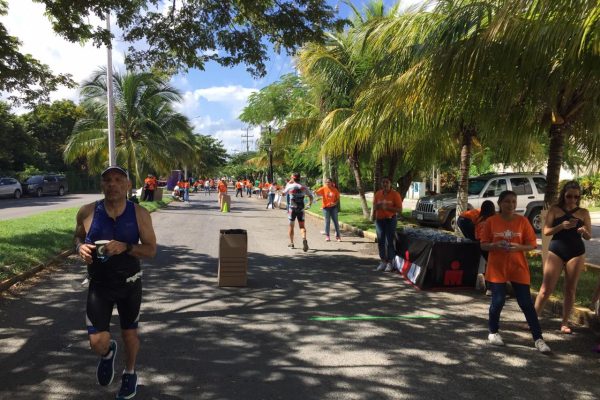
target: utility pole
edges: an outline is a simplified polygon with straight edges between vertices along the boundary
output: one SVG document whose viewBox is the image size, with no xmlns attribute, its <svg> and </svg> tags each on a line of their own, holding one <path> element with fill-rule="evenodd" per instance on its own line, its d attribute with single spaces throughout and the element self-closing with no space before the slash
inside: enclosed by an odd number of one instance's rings
<svg viewBox="0 0 600 400">
<path fill-rule="evenodd" d="M 269 166 L 268 179 L 269 183 L 273 183 L 273 165 L 272 146 L 271 127 L 269 124 L 268 129 L 269 129 L 268 148 Z"/>
<path fill-rule="evenodd" d="M 242 134 L 242 142 L 243 144 L 245 138 L 246 146 L 246 151 L 248 154 L 249 150 L 249 139 L 254 137 L 254 135 L 249 135 L 249 127 L 247 127 L 246 130 L 246 135 Z"/>
<path fill-rule="evenodd" d="M 107 69 L 106 78 L 107 82 L 108 112 L 108 134 L 109 166 L 117 165 L 116 164 L 115 135 L 114 107 L 113 86 L 112 54 L 112 46 L 110 43 L 107 47 Z M 106 15 L 107 30 L 110 32 L 110 9 Z"/>
</svg>

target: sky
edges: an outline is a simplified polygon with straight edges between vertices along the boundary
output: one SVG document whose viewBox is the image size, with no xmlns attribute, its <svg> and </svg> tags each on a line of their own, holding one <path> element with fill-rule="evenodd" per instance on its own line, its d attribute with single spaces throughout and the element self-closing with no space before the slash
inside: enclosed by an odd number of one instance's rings
<svg viewBox="0 0 600 400">
<path fill-rule="evenodd" d="M 237 119 L 251 94 L 278 80 L 280 76 L 295 71 L 293 59 L 284 53 L 278 54 L 269 52 L 270 59 L 266 61 L 267 75 L 261 78 L 253 78 L 242 65 L 231 68 L 221 66 L 213 62 L 207 65 L 204 71 L 194 70 L 173 77 L 170 83 L 182 93 L 183 101 L 176 105 L 176 109 L 188 117 L 194 126 L 194 133 L 212 135 L 221 141 L 228 152 L 232 154 L 246 149 L 246 144 L 241 137 L 248 131 L 251 141 L 256 141 L 260 135 L 260 127 L 249 127 Z M 5 25 L 10 35 L 17 36 L 22 43 L 21 51 L 30 54 L 42 62 L 49 65 L 54 73 L 71 73 L 75 82 L 81 82 L 90 76 L 92 72 L 106 65 L 106 49 L 96 48 L 90 43 L 82 45 L 66 41 L 53 33 L 49 20 L 43 15 L 45 7 L 30 0 L 9 0 L 8 15 L 0 18 Z M 116 71 L 125 72 L 124 61 L 124 52 L 128 44 L 113 40 L 113 66 Z M 77 90 L 62 87 L 51 95 L 51 100 L 68 99 L 79 102 L 79 95 Z M 347 16 L 350 11 L 342 2 L 331 0 L 330 4 L 337 6 L 342 16 Z M 406 0 L 401 3 L 407 7 L 422 0 Z M 361 1 L 352 1 L 360 10 L 365 3 Z M 250 149 L 254 148 L 254 142 L 250 142 Z M 98 24 L 105 24 L 99 19 Z M 27 110 L 13 110 L 17 112 Z"/>
</svg>

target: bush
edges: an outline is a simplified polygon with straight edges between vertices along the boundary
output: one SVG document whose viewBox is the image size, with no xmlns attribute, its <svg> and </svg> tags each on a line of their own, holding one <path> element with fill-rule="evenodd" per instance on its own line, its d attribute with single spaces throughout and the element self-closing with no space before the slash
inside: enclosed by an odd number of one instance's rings
<svg viewBox="0 0 600 400">
<path fill-rule="evenodd" d="M 594 175 L 586 176 L 578 178 L 577 180 L 581 187 L 582 191 L 582 202 L 587 205 L 592 206 L 600 206 L 600 174 L 596 174 Z"/>
</svg>

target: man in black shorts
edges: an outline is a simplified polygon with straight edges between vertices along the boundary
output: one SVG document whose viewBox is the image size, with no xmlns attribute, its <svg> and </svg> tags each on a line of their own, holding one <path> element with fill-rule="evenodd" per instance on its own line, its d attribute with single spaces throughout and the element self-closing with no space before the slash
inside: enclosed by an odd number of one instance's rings
<svg viewBox="0 0 600 400">
<path fill-rule="evenodd" d="M 114 375 L 114 363 L 117 351 L 117 342 L 111 338 L 109 328 L 113 307 L 117 306 L 125 352 L 126 366 L 122 376 L 122 383 L 116 399 L 131 399 L 136 395 L 137 375 L 135 371 L 136 358 L 139 348 L 139 340 L 137 331 L 142 294 L 140 259 L 154 257 L 156 253 L 156 239 L 149 212 L 142 207 L 127 200 L 126 196 L 131 184 L 128 178 L 127 171 L 117 166 L 111 166 L 102 172 L 101 186 L 105 199 L 82 206 L 78 212 L 76 219 L 75 241 L 77 254 L 86 262 L 90 281 L 87 303 L 86 318 L 90 346 L 100 357 L 97 369 L 97 380 L 100 385 L 107 386 L 112 382 Z"/>
<path fill-rule="evenodd" d="M 286 186 L 282 194 L 287 196 L 287 207 L 289 224 L 288 233 L 290 240 L 289 248 L 294 248 L 294 243 L 293 239 L 294 235 L 294 221 L 297 219 L 303 241 L 303 251 L 307 252 L 308 248 L 304 218 L 304 199 L 306 195 L 310 198 L 308 207 L 310 207 L 313 200 L 313 196 L 310 190 L 305 186 L 300 183 L 300 173 L 293 173 L 291 179 Z"/>
</svg>

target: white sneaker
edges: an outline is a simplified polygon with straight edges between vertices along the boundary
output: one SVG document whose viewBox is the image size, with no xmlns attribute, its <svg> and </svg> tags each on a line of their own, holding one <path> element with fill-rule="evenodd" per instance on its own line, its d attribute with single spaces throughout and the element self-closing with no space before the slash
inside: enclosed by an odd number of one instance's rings
<svg viewBox="0 0 600 400">
<path fill-rule="evenodd" d="M 377 268 L 376 267 L 376 271 L 384 271 L 386 268 L 386 263 L 384 262 L 380 262 Z"/>
<path fill-rule="evenodd" d="M 551 351 L 550 347 L 547 345 L 543 339 L 537 339 L 535 342 L 535 347 L 542 353 L 550 353 Z"/>
<path fill-rule="evenodd" d="M 383 271 L 387 272 L 390 272 L 394 270 L 394 269 L 391 263 L 388 262 L 386 265 L 385 270 Z"/>
<path fill-rule="evenodd" d="M 498 346 L 504 346 L 504 343 L 500 334 L 498 333 L 490 333 L 488 336 L 488 342 L 493 345 Z"/>
</svg>

